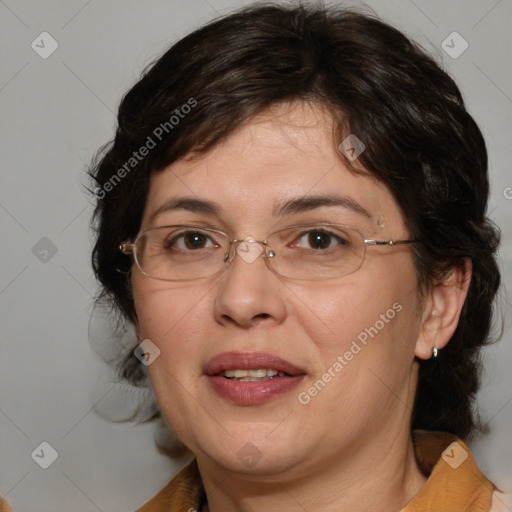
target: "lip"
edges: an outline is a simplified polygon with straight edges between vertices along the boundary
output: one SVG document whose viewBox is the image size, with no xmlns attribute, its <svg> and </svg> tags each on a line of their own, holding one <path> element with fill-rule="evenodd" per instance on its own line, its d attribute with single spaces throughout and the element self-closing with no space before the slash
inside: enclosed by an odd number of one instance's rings
<svg viewBox="0 0 512 512">
<path fill-rule="evenodd" d="M 227 400 L 243 405 L 255 405 L 263 403 L 294 388 L 305 377 L 306 372 L 284 359 L 268 353 L 228 352 L 212 358 L 203 370 L 210 384 L 216 393 Z M 283 377 L 275 377 L 268 380 L 256 382 L 242 382 L 228 379 L 220 375 L 222 371 L 233 369 L 262 369 L 272 369 L 288 374 Z"/>
<path fill-rule="evenodd" d="M 307 373 L 286 360 L 271 354 L 260 352 L 226 352 L 211 359 L 207 364 L 204 370 L 205 374 L 209 376 L 216 375 L 224 371 L 232 369 L 274 369 L 285 373 L 292 376 L 301 375 Z"/>
</svg>

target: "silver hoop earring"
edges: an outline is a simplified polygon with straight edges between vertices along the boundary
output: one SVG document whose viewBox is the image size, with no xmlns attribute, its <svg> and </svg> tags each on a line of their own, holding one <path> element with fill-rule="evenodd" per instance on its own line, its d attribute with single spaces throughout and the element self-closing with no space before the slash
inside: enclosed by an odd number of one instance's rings
<svg viewBox="0 0 512 512">
<path fill-rule="evenodd" d="M 436 346 L 435 345 L 432 349 L 432 356 L 434 359 L 438 357 L 438 352 L 439 352 Z"/>
</svg>

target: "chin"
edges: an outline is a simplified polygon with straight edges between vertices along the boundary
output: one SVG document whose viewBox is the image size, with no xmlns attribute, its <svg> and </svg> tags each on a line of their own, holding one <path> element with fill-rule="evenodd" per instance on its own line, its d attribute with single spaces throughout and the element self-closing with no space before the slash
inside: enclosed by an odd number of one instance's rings
<svg viewBox="0 0 512 512">
<path fill-rule="evenodd" d="M 219 457 L 214 457 L 210 456 L 215 463 L 228 471 L 243 475 L 262 476 L 277 475 L 289 470 L 298 464 L 298 460 L 296 454 L 287 454 L 272 452 L 267 449 L 265 454 L 249 442 L 239 449 L 237 453 L 228 454 L 224 454 Z"/>
<path fill-rule="evenodd" d="M 298 437 L 284 431 L 282 436 L 275 436 L 275 439 L 261 438 L 261 436 L 252 436 L 245 433 L 231 437 L 227 435 L 223 437 L 222 441 L 214 444 L 208 441 L 196 452 L 201 459 L 201 453 L 213 462 L 228 471 L 243 474 L 268 476 L 269 474 L 276 475 L 291 469 L 299 463 L 301 459 L 298 449 L 304 451 L 304 442 L 298 446 L 292 441 Z"/>
</svg>

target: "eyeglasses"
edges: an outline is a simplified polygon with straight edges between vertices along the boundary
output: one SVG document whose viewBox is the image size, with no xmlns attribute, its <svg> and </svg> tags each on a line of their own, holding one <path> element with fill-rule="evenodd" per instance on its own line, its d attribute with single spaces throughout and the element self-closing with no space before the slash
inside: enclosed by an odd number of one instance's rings
<svg viewBox="0 0 512 512">
<path fill-rule="evenodd" d="M 248 263 L 252 263 L 261 255 L 270 270 L 276 274 L 288 278 L 302 280 L 324 280 L 344 276 L 355 272 L 361 267 L 364 261 L 367 246 L 392 246 L 415 243 L 415 240 L 368 240 L 356 229 L 341 224 L 322 223 L 314 224 L 295 225 L 272 233 L 262 242 L 249 237 L 243 240 L 233 240 L 225 233 L 219 230 L 192 225 L 176 225 L 153 228 L 139 234 L 133 243 L 125 242 L 120 244 L 119 249 L 125 254 L 131 254 L 143 274 L 156 279 L 168 281 L 190 281 L 211 277 L 226 269 L 233 262 L 236 253 Z"/>
</svg>

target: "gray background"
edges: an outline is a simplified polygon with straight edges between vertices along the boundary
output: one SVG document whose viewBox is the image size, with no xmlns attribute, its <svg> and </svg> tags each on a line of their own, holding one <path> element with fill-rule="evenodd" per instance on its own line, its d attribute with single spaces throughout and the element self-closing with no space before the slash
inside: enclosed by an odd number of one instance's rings
<svg viewBox="0 0 512 512">
<path fill-rule="evenodd" d="M 145 65 L 173 42 L 212 17 L 253 2 L 237 0 L 104 0 L 30 1 L 0 0 L 1 68 L 0 89 L 2 185 L 0 191 L 1 250 L 0 289 L 2 353 L 0 363 L 0 495 L 5 495 L 18 512 L 57 510 L 76 511 L 127 511 L 136 509 L 166 483 L 180 466 L 157 452 L 153 441 L 154 425 L 115 424 L 101 418 L 93 408 L 108 410 L 114 404 L 105 364 L 91 348 L 87 334 L 92 301 L 96 288 L 89 265 L 91 238 L 88 227 L 92 206 L 84 190 L 84 170 L 96 150 L 114 134 L 116 108 L 123 93 L 137 78 Z M 469 108 L 483 130 L 489 146 L 492 188 L 491 215 L 504 232 L 501 259 L 505 283 L 510 290 L 512 277 L 512 175 L 510 171 L 512 107 L 511 42 L 512 0 L 497 0 L 398 0 L 366 2 L 383 18 L 398 27 L 432 51 L 459 83 Z M 498 484 L 511 491 L 512 414 L 510 302 L 502 295 L 505 329 L 502 342 L 486 350 L 484 384 L 478 400 L 482 417 L 491 426 L 491 434 L 472 446 L 481 468 Z M 470 44 L 464 53 L 454 60 L 442 48 L 442 41 L 455 30 Z M 58 459 L 47 469 L 42 469 L 30 455 L 45 440 L 58 452 Z M 58 49 L 44 60 L 30 46 L 46 30 L 58 43 Z M 355 1 L 344 5 L 362 5 Z"/>
</svg>

